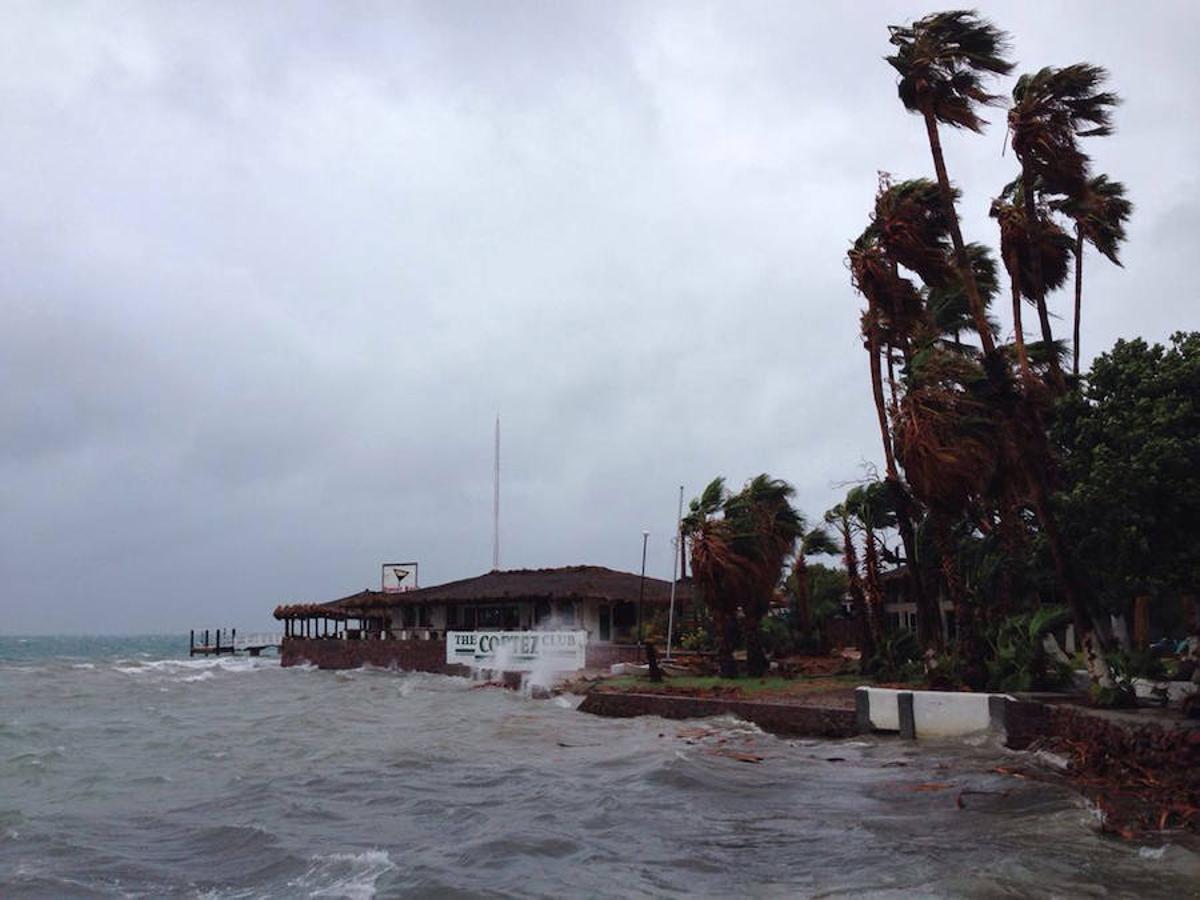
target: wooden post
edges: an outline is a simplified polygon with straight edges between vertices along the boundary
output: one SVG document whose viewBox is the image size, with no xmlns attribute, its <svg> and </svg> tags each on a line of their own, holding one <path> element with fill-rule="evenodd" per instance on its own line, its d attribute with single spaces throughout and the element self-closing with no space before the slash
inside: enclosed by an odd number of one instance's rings
<svg viewBox="0 0 1200 900">
<path fill-rule="evenodd" d="M 189 638 L 189 656 L 194 656 L 195 640 L 195 630 L 191 628 Z"/>
</svg>

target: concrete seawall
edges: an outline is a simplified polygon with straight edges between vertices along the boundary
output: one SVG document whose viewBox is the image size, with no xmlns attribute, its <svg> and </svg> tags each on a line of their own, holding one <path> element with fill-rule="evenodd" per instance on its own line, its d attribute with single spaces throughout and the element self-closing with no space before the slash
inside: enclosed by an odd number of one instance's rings
<svg viewBox="0 0 1200 900">
<path fill-rule="evenodd" d="M 842 738 L 858 734 L 854 709 L 739 700 L 647 693 L 629 693 L 599 690 L 588 693 L 578 710 L 602 716 L 622 718 L 650 715 L 671 719 L 699 718 L 730 714 L 751 722 L 768 732 L 779 735 Z"/>
</svg>

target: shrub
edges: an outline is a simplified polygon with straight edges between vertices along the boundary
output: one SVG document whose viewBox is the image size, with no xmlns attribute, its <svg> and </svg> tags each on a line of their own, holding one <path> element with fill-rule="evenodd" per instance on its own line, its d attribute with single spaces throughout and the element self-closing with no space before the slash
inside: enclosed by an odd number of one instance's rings
<svg viewBox="0 0 1200 900">
<path fill-rule="evenodd" d="M 1072 674 L 1071 664 L 1050 656 L 1045 647 L 1046 636 L 1070 621 L 1070 613 L 1064 606 L 1044 606 L 1032 613 L 1009 617 L 988 635 L 993 657 L 987 662 L 988 676 L 988 689 L 996 691 L 1016 691 L 1021 692 L 1057 689 L 1069 684 Z"/>
</svg>

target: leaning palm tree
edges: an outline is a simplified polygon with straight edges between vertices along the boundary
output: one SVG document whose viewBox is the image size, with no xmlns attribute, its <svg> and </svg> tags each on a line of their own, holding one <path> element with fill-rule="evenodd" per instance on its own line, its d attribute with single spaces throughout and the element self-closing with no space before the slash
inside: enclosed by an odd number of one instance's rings
<svg viewBox="0 0 1200 900">
<path fill-rule="evenodd" d="M 692 551 L 692 575 L 699 597 L 711 616 L 714 624 L 719 674 L 723 677 L 736 677 L 737 669 L 734 654 L 737 641 L 736 596 L 747 580 L 746 573 L 733 548 L 733 529 L 721 514 L 728 495 L 723 478 L 712 479 L 701 494 L 691 502 L 688 515 L 681 522 L 681 530 Z"/>
<path fill-rule="evenodd" d="M 1120 246 L 1126 238 L 1125 225 L 1132 212 L 1133 204 L 1126 198 L 1124 185 L 1103 174 L 1087 179 L 1080 193 L 1067 196 L 1050 204 L 1075 222 L 1075 257 L 1073 353 L 1073 375 L 1078 377 L 1079 373 L 1083 254 L 1085 240 L 1114 264 L 1121 266 L 1118 254 Z"/>
<path fill-rule="evenodd" d="M 749 481 L 738 494 L 729 494 L 722 478 L 714 479 L 691 505 L 682 527 L 691 545 L 693 578 L 716 626 L 719 670 L 722 677 L 736 677 L 736 665 L 733 654 L 737 643 L 739 612 L 744 621 L 742 632 L 746 644 L 748 673 L 759 677 L 767 672 L 767 660 L 761 644 L 760 628 L 782 574 L 783 566 L 804 526 L 802 520 L 789 502 L 793 492 L 791 485 L 763 474 Z"/>
<path fill-rule="evenodd" d="M 864 593 L 867 603 L 868 621 L 876 647 L 883 646 L 883 621 L 884 613 L 882 592 L 880 583 L 879 532 L 892 528 L 897 524 L 890 491 L 883 482 L 874 481 L 852 488 L 846 498 L 846 505 L 850 514 L 856 521 L 864 536 Z"/>
<path fill-rule="evenodd" d="M 826 511 L 824 519 L 837 532 L 843 555 L 843 563 L 846 568 L 851 609 L 857 626 L 860 656 L 863 666 L 876 654 L 876 646 L 870 625 L 867 602 L 860 570 L 850 507 L 845 501 Z"/>
<path fill-rule="evenodd" d="M 983 88 L 986 76 L 1009 73 L 1014 65 L 1004 57 L 1008 40 L 1003 32 L 971 11 L 958 10 L 929 15 L 906 26 L 889 26 L 890 42 L 898 49 L 886 59 L 900 75 L 898 94 L 906 109 L 923 116 L 935 168 L 943 213 L 950 232 L 956 266 L 968 299 L 984 353 L 990 357 L 995 350 L 982 299 L 971 268 L 956 211 L 954 193 L 947 171 L 940 141 L 939 124 L 981 132 L 985 123 L 977 111 L 980 106 L 993 105 L 1000 99 Z"/>
<path fill-rule="evenodd" d="M 811 556 L 828 555 L 832 556 L 841 553 L 841 548 L 826 528 L 816 527 L 802 534 L 799 540 L 795 558 L 792 565 L 792 589 L 794 600 L 794 631 L 801 633 L 808 631 L 812 623 L 810 587 L 808 581 L 807 558 Z"/>
<path fill-rule="evenodd" d="M 898 275 L 898 264 L 914 271 L 923 270 L 928 279 L 949 284 L 958 280 L 947 277 L 949 244 L 935 185 L 923 178 L 894 184 L 886 174 L 881 179 L 871 222 L 848 252 L 852 283 L 869 303 L 862 317 L 862 328 L 869 357 L 872 390 L 884 453 L 887 483 L 890 490 L 911 577 L 910 582 L 918 611 L 918 637 L 929 645 L 938 642 L 940 635 L 936 606 L 928 594 L 918 560 L 914 521 L 920 512 L 899 475 L 889 427 L 879 359 L 882 346 L 888 347 L 889 377 L 895 402 L 895 379 L 891 373 L 891 347 L 899 347 L 906 366 L 911 363 L 915 347 L 934 339 L 936 331 L 920 291 L 911 281 Z"/>
<path fill-rule="evenodd" d="M 1001 239 L 1001 255 L 1010 279 L 1015 346 L 1020 370 L 1028 388 L 1032 383 L 1032 375 L 1022 321 L 1022 296 L 1036 303 L 1037 294 L 1063 286 L 1067 277 L 1072 241 L 1048 215 L 1046 209 L 1035 209 L 1038 226 L 1031 229 L 1027 210 L 1022 197 L 1023 189 L 1019 182 L 1011 182 L 991 205 L 990 214 L 999 223 Z M 1041 320 L 1043 342 L 1048 347 L 1054 345 L 1044 301 L 1037 309 Z"/>
<path fill-rule="evenodd" d="M 1037 210 L 1038 192 L 1081 197 L 1087 186 L 1088 157 L 1079 147 L 1078 138 L 1111 134 L 1111 109 L 1120 101 L 1116 95 L 1099 89 L 1108 76 L 1103 68 L 1083 63 L 1060 68 L 1047 67 L 1019 78 L 1012 92 L 1013 104 L 1008 113 L 1010 143 L 1021 164 L 1022 199 L 1032 240 L 1036 244 L 1047 223 Z M 1052 341 L 1045 295 L 1047 289 L 1038 254 L 1031 254 L 1033 300 L 1037 305 L 1044 341 Z M 1058 388 L 1065 391 L 1065 382 L 1057 363 L 1052 363 L 1051 370 Z"/>
</svg>

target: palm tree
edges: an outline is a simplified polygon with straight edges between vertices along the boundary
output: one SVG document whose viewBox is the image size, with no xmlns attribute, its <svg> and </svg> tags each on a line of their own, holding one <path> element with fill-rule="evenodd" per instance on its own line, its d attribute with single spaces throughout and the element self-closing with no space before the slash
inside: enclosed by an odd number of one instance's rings
<svg viewBox="0 0 1200 900">
<path fill-rule="evenodd" d="M 855 487 L 848 493 L 845 501 L 848 512 L 857 522 L 864 535 L 864 593 L 867 603 L 868 621 L 874 643 L 878 647 L 883 645 L 883 602 L 880 579 L 878 532 L 897 526 L 896 519 L 891 503 L 891 492 L 884 483 L 875 481 Z"/>
<path fill-rule="evenodd" d="M 734 535 L 734 549 L 742 559 L 751 582 L 749 591 L 742 597 L 741 608 L 745 624 L 744 632 L 747 654 L 747 671 L 753 678 L 766 675 L 768 663 L 761 641 L 761 626 L 782 576 L 785 560 L 792 554 L 796 541 L 803 531 L 803 521 L 790 502 L 795 490 L 784 481 L 762 474 L 752 479 L 739 493 L 729 497 L 724 504 L 725 521 L 732 524 Z"/>
<path fill-rule="evenodd" d="M 919 512 L 899 474 L 889 428 L 879 360 L 881 345 L 900 347 L 906 366 L 911 363 L 914 345 L 932 340 L 934 328 L 916 285 L 897 273 L 898 262 L 915 271 L 922 268 L 931 279 L 944 280 L 948 267 L 946 230 L 934 184 L 924 179 L 892 184 L 886 174 L 881 181 L 871 222 L 848 253 L 853 286 L 869 301 L 861 322 L 869 356 L 872 389 L 884 453 L 886 476 L 911 577 L 910 581 L 918 611 L 918 639 L 933 645 L 940 637 L 936 607 L 927 593 L 919 564 L 913 522 Z M 895 400 L 895 379 L 891 375 L 891 353 L 888 349 L 889 377 Z"/>
<path fill-rule="evenodd" d="M 837 531 L 842 549 L 844 565 L 846 569 L 852 611 L 858 627 L 861 660 L 864 665 L 876 654 L 876 647 L 870 625 L 867 604 L 860 571 L 849 506 L 844 502 L 837 505 L 825 513 L 825 521 Z"/>
<path fill-rule="evenodd" d="M 1075 260 L 1073 352 L 1073 375 L 1078 377 L 1079 372 L 1083 253 L 1085 240 L 1114 264 L 1122 266 L 1117 254 L 1126 237 L 1125 224 L 1133 211 L 1133 204 L 1126 198 L 1124 185 L 1103 174 L 1087 179 L 1081 192 L 1050 204 L 1075 222 L 1074 256 Z"/>
<path fill-rule="evenodd" d="M 1027 387 L 1032 384 L 1032 375 L 1022 322 L 1022 296 L 1034 300 L 1039 291 L 1054 290 L 1064 284 L 1067 277 L 1072 241 L 1042 209 L 1035 212 L 1039 225 L 1030 229 L 1027 210 L 1022 197 L 1024 191 L 1020 182 L 1011 182 L 991 205 L 990 214 L 999 223 L 1001 238 L 1001 255 L 1010 279 L 1014 325 L 1014 340 L 1020 371 Z M 1043 303 L 1039 308 L 1039 316 L 1042 320 L 1043 341 L 1047 349 L 1054 345 Z M 1035 233 L 1038 248 L 1034 252 Z M 1051 361 L 1052 378 L 1054 369 Z"/>
<path fill-rule="evenodd" d="M 743 588 L 747 581 L 747 574 L 733 550 L 733 531 L 721 514 L 728 495 L 723 478 L 717 477 L 710 482 L 700 496 L 691 501 L 689 512 L 681 524 L 681 530 L 691 547 L 693 579 L 700 597 L 713 619 L 717 649 L 719 675 L 729 678 L 737 677 L 737 669 L 733 654 L 737 643 L 736 605 L 730 605 L 739 588 Z"/>
<path fill-rule="evenodd" d="M 955 195 L 948 176 L 939 136 L 939 124 L 981 132 L 985 123 L 977 113 L 978 106 L 993 105 L 1000 99 L 983 88 L 985 76 L 1009 73 L 1014 65 L 1003 57 L 1007 49 L 1007 35 L 973 12 L 961 10 L 931 14 L 907 26 L 889 26 L 890 41 L 897 49 L 887 60 L 899 74 L 898 94 L 906 109 L 923 116 L 936 173 L 942 210 L 949 229 L 957 268 L 986 357 L 992 355 L 995 349 L 982 300 L 966 250 L 955 207 Z"/>
<path fill-rule="evenodd" d="M 803 633 L 811 629 L 811 600 L 808 579 L 807 558 L 811 556 L 826 555 L 836 555 L 842 552 L 840 547 L 827 530 L 816 526 L 802 535 L 799 540 L 795 558 L 792 565 L 792 574 L 794 605 L 793 627 L 796 633 Z"/>
<path fill-rule="evenodd" d="M 722 478 L 714 479 L 691 505 L 682 527 L 692 546 L 692 575 L 714 620 L 721 677 L 736 677 L 736 665 L 733 654 L 737 643 L 739 611 L 744 619 L 743 635 L 746 641 L 748 674 L 758 677 L 766 673 L 768 663 L 761 642 L 760 628 L 782 574 L 784 564 L 804 526 L 801 518 L 791 505 L 792 486 L 763 474 L 749 481 L 738 494 L 729 494 Z"/>
<path fill-rule="evenodd" d="M 1107 135 L 1111 133 L 1111 109 L 1120 101 L 1115 94 L 1098 90 L 1108 75 L 1103 68 L 1080 62 L 1063 68 L 1047 67 L 1019 78 L 1012 92 L 1013 104 L 1007 116 L 1011 146 L 1021 163 L 1022 199 L 1032 243 L 1036 245 L 1047 224 L 1037 210 L 1036 191 L 1081 197 L 1086 189 L 1088 158 L 1078 147 L 1078 137 Z M 1031 254 L 1032 296 L 1037 306 L 1044 342 L 1053 341 L 1045 299 L 1047 284 L 1042 272 L 1039 254 Z M 1058 362 L 1051 361 L 1051 372 L 1060 391 L 1066 388 Z"/>
</svg>

